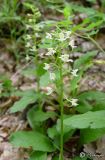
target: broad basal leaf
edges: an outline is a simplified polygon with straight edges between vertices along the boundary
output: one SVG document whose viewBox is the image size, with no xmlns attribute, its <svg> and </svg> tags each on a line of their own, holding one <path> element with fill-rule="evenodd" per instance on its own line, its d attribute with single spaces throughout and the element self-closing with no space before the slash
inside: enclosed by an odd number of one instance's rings
<svg viewBox="0 0 105 160">
<path fill-rule="evenodd" d="M 78 128 L 80 129 L 85 128 L 93 128 L 91 129 L 105 128 L 105 110 L 101 110 L 101 111 L 92 112 L 90 111 L 86 113 L 72 116 L 72 117 L 64 119 L 64 125 L 69 126 L 71 128 L 75 128 L 73 129 Z"/>
<path fill-rule="evenodd" d="M 40 85 L 41 87 L 45 87 L 48 86 L 49 82 L 50 84 L 50 80 L 49 73 L 47 71 L 45 74 L 40 77 Z"/>
<path fill-rule="evenodd" d="M 57 130 L 55 125 L 52 127 L 47 129 L 49 130 L 47 132 L 49 137 L 53 139 L 55 139 L 53 138 L 59 135 L 59 132 Z"/>
<path fill-rule="evenodd" d="M 29 160 L 46 160 L 47 159 L 47 155 L 46 152 L 35 151 L 35 153 L 34 151 Z"/>
<path fill-rule="evenodd" d="M 40 95 L 39 94 L 34 92 L 33 90 L 32 92 L 30 92 L 24 95 L 23 96 L 19 101 L 15 102 L 11 109 L 12 114 L 13 113 L 19 111 L 21 111 L 27 107 L 27 105 L 28 105 L 35 102 L 39 97 Z"/>
<path fill-rule="evenodd" d="M 81 156 L 75 157 L 71 160 L 88 160 L 88 158 L 83 151 L 83 154 L 79 155 Z"/>
<path fill-rule="evenodd" d="M 54 151 L 54 147 L 50 140 L 44 135 L 38 132 L 28 131 L 20 131 L 13 133 L 10 138 L 11 143 L 15 146 L 18 147 L 22 147 L 27 148 L 32 147 L 33 150 L 46 152 L 50 152 Z"/>
<path fill-rule="evenodd" d="M 105 99 L 105 93 L 100 91 L 88 91 L 81 93 L 78 97 L 78 99 L 82 101 L 85 100 L 91 100 L 89 101 L 94 100 L 98 102 L 99 102 L 99 101 L 104 103 Z"/>
<path fill-rule="evenodd" d="M 36 122 L 42 122 L 50 118 L 52 118 L 56 116 L 57 114 L 54 112 L 50 112 L 50 111 L 48 112 L 44 112 L 40 110 L 35 110 L 37 109 L 33 108 L 28 112 L 27 118 L 28 116 L 28 120 L 32 128 L 33 127 L 34 128 Z"/>
<path fill-rule="evenodd" d="M 54 156 L 52 160 L 58 160 L 59 158 L 59 156 Z"/>
<path fill-rule="evenodd" d="M 90 104 L 85 100 L 81 102 L 80 101 L 77 107 L 75 108 L 77 112 L 78 111 L 80 113 L 85 113 L 93 109 L 93 106 Z"/>
<path fill-rule="evenodd" d="M 86 129 L 81 130 L 80 134 L 81 132 L 80 137 L 80 143 L 83 144 L 89 143 L 96 140 L 101 137 L 103 137 L 101 136 L 105 134 L 105 128 L 99 129 L 88 129 L 90 128 Z"/>
</svg>

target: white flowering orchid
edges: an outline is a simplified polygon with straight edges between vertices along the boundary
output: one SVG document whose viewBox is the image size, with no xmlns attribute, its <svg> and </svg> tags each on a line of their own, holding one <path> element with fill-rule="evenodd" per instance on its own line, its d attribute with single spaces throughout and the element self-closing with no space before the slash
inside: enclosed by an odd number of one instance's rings
<svg viewBox="0 0 105 160">
<path fill-rule="evenodd" d="M 31 47 L 31 46 L 30 42 L 27 42 L 25 46 L 27 48 Z"/>
<path fill-rule="evenodd" d="M 43 63 L 46 65 L 43 67 L 45 70 L 49 70 L 50 69 L 50 65 L 46 63 Z"/>
<path fill-rule="evenodd" d="M 27 62 L 28 61 L 30 60 L 30 59 L 29 55 L 27 54 L 25 58 Z"/>
<path fill-rule="evenodd" d="M 63 54 L 65 55 L 61 55 L 59 58 L 64 62 L 73 62 L 73 60 L 71 59 L 69 59 L 69 55 L 67 54 Z"/>
<path fill-rule="evenodd" d="M 33 21 L 32 17 L 31 19 L 30 17 L 28 21 L 30 22 L 28 23 L 30 23 L 34 22 Z"/>
<path fill-rule="evenodd" d="M 66 40 L 68 37 L 69 39 L 71 35 L 71 31 L 66 31 L 65 34 Z"/>
<path fill-rule="evenodd" d="M 31 25 L 27 24 L 26 23 L 26 28 L 27 30 L 32 27 Z"/>
<path fill-rule="evenodd" d="M 78 103 L 78 99 L 72 98 L 70 101 L 72 106 L 77 106 L 78 105 L 77 101 Z"/>
<path fill-rule="evenodd" d="M 49 95 L 53 93 L 53 89 L 50 87 L 46 87 L 47 91 L 47 93 L 45 94 Z"/>
<path fill-rule="evenodd" d="M 73 49 L 77 47 L 75 44 L 74 39 L 70 40 L 69 44 L 72 48 Z"/>
<path fill-rule="evenodd" d="M 71 32 L 72 31 L 64 31 L 66 32 L 62 31 L 64 32 L 59 33 L 59 39 L 58 40 L 62 42 L 69 38 L 70 38 Z"/>
<path fill-rule="evenodd" d="M 59 39 L 58 40 L 62 42 L 66 40 L 65 35 L 62 31 L 60 34 L 59 32 Z"/>
<path fill-rule="evenodd" d="M 27 34 L 26 37 L 27 40 L 30 40 L 32 38 L 31 35 Z"/>
<path fill-rule="evenodd" d="M 55 80 L 56 76 L 55 73 L 50 73 L 50 80 Z"/>
<path fill-rule="evenodd" d="M 34 46 L 31 48 L 30 49 L 31 52 L 35 52 L 36 50 L 36 46 Z"/>
<path fill-rule="evenodd" d="M 78 76 L 77 71 L 78 73 L 78 69 L 73 69 L 71 72 L 71 74 L 75 77 L 77 77 Z"/>
<path fill-rule="evenodd" d="M 29 13 L 28 14 L 27 12 L 27 16 L 30 17 L 33 15 Z"/>
<path fill-rule="evenodd" d="M 57 51 L 52 48 L 48 48 L 48 52 L 46 54 L 47 56 L 51 56 Z"/>
<path fill-rule="evenodd" d="M 46 33 L 46 38 L 48 39 L 52 39 L 52 35 L 50 33 Z"/>
</svg>

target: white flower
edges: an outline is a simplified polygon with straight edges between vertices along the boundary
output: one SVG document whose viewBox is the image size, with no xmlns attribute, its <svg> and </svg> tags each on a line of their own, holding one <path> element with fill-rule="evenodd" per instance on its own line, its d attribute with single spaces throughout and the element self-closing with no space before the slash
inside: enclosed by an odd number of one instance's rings
<svg viewBox="0 0 105 160">
<path fill-rule="evenodd" d="M 59 33 L 59 39 L 58 40 L 62 42 L 69 38 L 70 38 L 71 32 L 72 31 L 64 31 L 66 32 L 62 31 L 64 32 Z"/>
<path fill-rule="evenodd" d="M 46 87 L 47 91 L 46 95 L 47 94 L 48 95 L 52 94 L 53 90 L 51 87 Z"/>
<path fill-rule="evenodd" d="M 36 47 L 34 46 L 31 48 L 30 49 L 31 52 L 35 52 L 36 51 Z"/>
<path fill-rule="evenodd" d="M 31 39 L 31 35 L 26 35 L 26 39 L 29 40 Z"/>
<path fill-rule="evenodd" d="M 46 63 L 43 64 L 45 64 L 44 68 L 45 70 L 49 70 L 50 69 L 50 65 Z"/>
<path fill-rule="evenodd" d="M 36 38 L 37 37 L 39 37 L 41 36 L 37 33 L 35 33 Z"/>
<path fill-rule="evenodd" d="M 33 21 L 33 19 L 31 17 L 28 21 L 30 22 L 28 23 L 32 23 Z"/>
<path fill-rule="evenodd" d="M 71 74 L 75 77 L 79 76 L 77 75 L 78 69 L 73 69 L 71 72 Z"/>
<path fill-rule="evenodd" d="M 26 24 L 26 28 L 27 30 L 31 28 L 32 26 L 28 24 Z"/>
<path fill-rule="evenodd" d="M 29 55 L 26 55 L 26 59 L 25 57 L 26 61 L 27 61 L 31 60 L 30 59 Z"/>
<path fill-rule="evenodd" d="M 50 73 L 50 80 L 55 80 L 56 76 L 55 73 Z"/>
<path fill-rule="evenodd" d="M 70 38 L 71 32 L 72 31 L 67 31 L 65 32 L 66 36 L 65 34 L 67 40 L 68 37 L 69 38 Z"/>
<path fill-rule="evenodd" d="M 57 51 L 52 48 L 48 48 L 48 52 L 46 54 L 47 56 L 51 56 Z"/>
<path fill-rule="evenodd" d="M 65 55 L 61 55 L 59 58 L 64 62 L 73 62 L 73 60 L 71 59 L 69 59 L 69 55 L 67 54 L 63 54 Z"/>
<path fill-rule="evenodd" d="M 77 101 L 78 103 L 78 99 L 72 98 L 70 101 L 72 105 L 73 106 L 77 106 L 78 105 Z"/>
<path fill-rule="evenodd" d="M 46 38 L 48 39 L 52 39 L 52 35 L 50 33 L 46 33 Z"/>
<path fill-rule="evenodd" d="M 30 17 L 33 15 L 29 13 L 28 12 L 27 16 Z"/>
<path fill-rule="evenodd" d="M 75 41 L 72 39 L 69 43 L 69 44 L 72 48 L 76 48 L 78 46 L 75 45 Z"/>
<path fill-rule="evenodd" d="M 24 46 L 28 48 L 31 47 L 31 46 L 30 42 L 26 42 L 28 43 Z"/>
<path fill-rule="evenodd" d="M 62 31 L 60 34 L 59 32 L 59 39 L 58 40 L 62 42 L 66 40 L 65 35 Z"/>
</svg>

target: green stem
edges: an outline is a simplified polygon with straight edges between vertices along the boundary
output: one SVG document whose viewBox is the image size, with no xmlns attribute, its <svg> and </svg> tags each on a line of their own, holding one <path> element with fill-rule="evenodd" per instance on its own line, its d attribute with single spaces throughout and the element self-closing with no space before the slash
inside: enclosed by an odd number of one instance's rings
<svg viewBox="0 0 105 160">
<path fill-rule="evenodd" d="M 35 63 L 37 72 L 36 70 L 37 74 L 36 75 L 36 83 L 37 81 L 36 85 L 37 83 L 37 89 L 36 87 L 37 91 L 37 92 L 40 96 L 40 78 L 38 74 L 38 69 L 39 65 L 38 54 L 39 53 L 35 52 Z M 39 96 L 39 99 L 38 101 L 39 109 L 42 110 L 41 100 Z M 36 37 L 34 37 L 34 43 L 36 47 Z"/>
<path fill-rule="evenodd" d="M 100 51 L 102 51 L 104 54 L 105 52 L 102 48 L 92 37 L 88 36 L 87 38 L 91 40 L 97 47 L 98 49 L 99 47 Z"/>
<path fill-rule="evenodd" d="M 61 114 L 60 118 L 61 122 L 61 131 L 60 144 L 60 155 L 59 160 L 63 160 L 64 159 L 63 156 L 63 143 L 64 145 L 63 138 L 63 109 L 64 111 L 63 104 L 63 80 L 62 67 L 62 62 L 60 62 L 60 110 Z"/>
<path fill-rule="evenodd" d="M 97 47 L 99 50 L 100 48 L 100 52 L 101 50 L 104 54 L 105 52 L 102 48 L 93 38 L 88 35 L 89 36 L 84 36 L 77 33 L 74 34 L 78 36 L 79 36 L 79 37 L 87 39 L 94 43 Z"/>
<path fill-rule="evenodd" d="M 38 68 L 37 71 L 36 80 L 37 84 L 36 82 L 37 86 L 37 93 L 40 95 L 40 83 L 40 78 L 38 74 Z M 42 108 L 41 99 L 39 95 L 38 103 L 40 111 L 41 109 L 42 111 Z M 40 66 L 39 65 L 39 62 L 37 58 L 37 56 L 36 54 L 35 61 L 36 67 Z"/>
</svg>

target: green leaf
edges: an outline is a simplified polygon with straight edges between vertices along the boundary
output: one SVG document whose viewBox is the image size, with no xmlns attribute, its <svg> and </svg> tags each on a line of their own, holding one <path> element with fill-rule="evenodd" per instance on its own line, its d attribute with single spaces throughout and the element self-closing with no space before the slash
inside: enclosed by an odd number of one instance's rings
<svg viewBox="0 0 105 160">
<path fill-rule="evenodd" d="M 49 139 L 50 138 L 48 138 L 44 135 L 40 133 L 31 131 L 20 131 L 13 133 L 10 138 L 11 143 L 15 146 L 18 147 L 22 147 L 27 148 L 32 147 L 33 150 L 47 152 L 51 152 L 55 150 L 53 145 Z"/>
<path fill-rule="evenodd" d="M 21 111 L 27 107 L 28 105 L 36 102 L 40 95 L 39 94 L 34 92 L 35 91 L 28 91 L 30 92 L 26 92 L 28 93 L 23 95 L 23 96 L 19 101 L 15 102 L 11 109 L 11 111 L 12 113 L 16 112 Z"/>
<path fill-rule="evenodd" d="M 57 114 L 54 112 L 44 112 L 40 110 L 36 110 L 35 108 L 31 108 L 33 109 L 29 109 L 31 110 L 29 111 L 27 116 L 29 123 L 33 129 L 35 127 L 35 123 L 38 122 L 42 122 L 50 118 L 52 118 L 56 116 Z"/>
<path fill-rule="evenodd" d="M 36 76 L 36 67 L 32 67 L 34 66 L 27 68 L 23 70 L 22 70 L 21 74 L 27 77 L 32 76 Z"/>
<path fill-rule="evenodd" d="M 82 13 L 85 13 L 89 16 L 95 15 L 99 12 L 98 11 L 92 8 L 86 7 L 84 7 L 81 5 L 82 6 L 74 4 L 71 3 L 70 5 L 74 11 Z"/>
<path fill-rule="evenodd" d="M 103 137 L 101 136 L 105 134 L 105 128 L 99 129 L 88 129 L 90 128 L 86 129 L 81 130 L 80 134 L 81 132 L 80 137 L 80 143 L 83 144 L 89 143 L 96 140 L 101 137 Z"/>
<path fill-rule="evenodd" d="M 78 59 L 74 62 L 74 68 L 77 68 L 75 69 L 79 68 L 78 69 L 80 68 L 84 66 L 86 66 L 86 64 L 90 62 L 91 58 L 92 59 L 95 55 L 96 57 L 97 51 L 93 51 L 91 52 L 87 52 L 87 53 L 83 55 Z"/>
<path fill-rule="evenodd" d="M 48 128 L 47 132 L 49 137 L 52 139 L 53 139 L 53 143 L 56 148 L 59 148 L 60 146 L 60 141 L 61 129 L 59 128 L 61 128 L 61 124 L 59 122 L 60 122 L 58 119 L 58 122 L 60 125 L 56 126 L 58 125 L 54 125 L 52 128 Z M 68 141 L 73 135 L 75 131 L 76 130 L 70 130 L 70 127 L 64 126 L 64 133 L 63 131 L 64 135 L 63 137 L 64 141 L 64 142 Z"/>
<path fill-rule="evenodd" d="M 79 105 L 75 108 L 77 112 L 78 111 L 80 113 L 84 113 L 89 111 L 93 109 L 93 106 L 86 101 L 85 100 L 81 102 L 79 102 Z"/>
<path fill-rule="evenodd" d="M 73 68 L 75 69 L 79 69 L 80 70 L 77 77 L 74 77 L 71 81 L 71 91 L 73 91 L 71 92 L 76 91 L 74 90 L 78 88 L 78 84 L 81 79 L 82 76 L 85 70 L 90 67 L 90 64 L 88 63 L 90 63 L 92 58 L 97 54 L 97 51 L 91 51 L 93 52 L 89 52 L 84 55 L 83 55 L 78 59 L 74 62 L 74 64 Z"/>
<path fill-rule="evenodd" d="M 40 77 L 41 76 L 46 72 L 43 67 L 44 67 L 44 64 L 39 64 L 36 69 L 36 75 L 38 75 Z"/>
<path fill-rule="evenodd" d="M 102 101 L 96 102 L 96 103 L 93 108 L 92 111 L 105 110 L 105 101 L 103 99 Z"/>
<path fill-rule="evenodd" d="M 105 93 L 100 91 L 87 91 L 82 93 L 77 97 L 77 98 L 82 101 L 85 100 L 91 100 L 89 101 L 94 100 L 98 102 L 102 102 L 102 100 L 104 104 L 105 97 Z"/>
<path fill-rule="evenodd" d="M 29 160 L 46 160 L 47 158 L 47 153 L 38 151 L 36 151 L 33 153 L 32 154 Z"/>
<path fill-rule="evenodd" d="M 10 90 L 12 87 L 12 81 L 9 79 L 4 79 L 3 83 L 2 84 L 3 88 L 7 90 Z"/>
<path fill-rule="evenodd" d="M 33 12 L 34 16 L 35 19 L 36 17 L 36 19 L 40 17 L 41 15 L 40 11 L 39 10 L 35 5 L 36 4 L 33 5 L 32 3 L 24 2 L 23 4 L 26 8 L 31 10 Z"/>
<path fill-rule="evenodd" d="M 48 128 L 48 132 L 47 130 L 48 135 L 51 139 L 55 139 L 53 138 L 59 135 L 59 133 L 56 128 L 56 126 L 55 124 L 52 128 Z"/>
<path fill-rule="evenodd" d="M 89 35 L 87 36 L 92 36 L 97 34 L 99 31 L 99 29 L 95 30 L 93 30 L 87 34 Z"/>
<path fill-rule="evenodd" d="M 55 0 L 57 1 L 53 0 L 45 0 L 48 2 L 56 4 L 59 4 L 64 2 L 64 0 Z"/>
<path fill-rule="evenodd" d="M 78 84 L 80 81 L 82 77 L 83 71 L 81 70 L 78 74 L 78 76 L 73 78 L 73 80 L 72 78 L 70 85 L 71 83 L 70 90 L 73 91 L 71 92 L 76 91 L 74 90 L 78 88 Z"/>
<path fill-rule="evenodd" d="M 69 18 L 72 12 L 72 8 L 71 10 L 70 6 L 67 5 L 64 9 L 63 11 L 65 18 Z"/>
<path fill-rule="evenodd" d="M 101 111 L 92 112 L 90 111 L 86 113 L 72 116 L 72 117 L 64 119 L 64 125 L 68 126 L 73 129 L 77 128 L 81 129 L 86 128 L 98 129 L 99 128 L 105 128 L 105 110 L 101 110 Z"/>
<path fill-rule="evenodd" d="M 99 20 L 101 21 L 94 22 L 90 24 L 85 28 L 83 29 L 87 31 L 94 29 L 96 27 L 100 26 L 103 22 L 103 20 Z"/>
<path fill-rule="evenodd" d="M 84 26 L 89 25 L 87 24 L 91 23 L 90 18 L 85 18 L 87 19 L 83 19 L 85 20 L 80 24 L 77 25 L 72 28 L 72 29 L 74 32 L 78 30 L 84 30 Z"/>
<path fill-rule="evenodd" d="M 56 128 L 56 126 L 55 124 L 52 128 L 48 128 L 47 132 L 49 137 L 53 140 L 53 145 L 54 143 L 55 148 L 59 149 L 60 145 L 60 135 Z"/>
<path fill-rule="evenodd" d="M 54 160 L 58 160 L 59 158 L 59 156 L 55 156 L 51 159 Z"/>
<path fill-rule="evenodd" d="M 44 64 L 39 64 L 37 67 L 33 66 L 30 67 L 25 69 L 21 72 L 21 74 L 27 77 L 32 76 L 42 76 L 45 72 L 44 68 L 43 70 Z"/>
<path fill-rule="evenodd" d="M 45 74 L 40 77 L 40 87 L 44 87 L 48 86 L 48 85 L 50 82 L 49 73 L 47 71 Z"/>
<path fill-rule="evenodd" d="M 72 127 L 65 125 L 63 127 L 63 132 L 64 136 L 69 133 L 70 136 L 72 136 L 72 134 L 74 131 L 72 128 Z M 57 121 L 56 129 L 60 136 L 61 132 L 61 120 L 59 118 Z M 71 115 L 68 115 L 69 118 Z M 67 119 L 66 117 L 65 119 Z"/>
<path fill-rule="evenodd" d="M 96 3 L 96 0 L 87 0 L 87 1 L 92 3 Z"/>
<path fill-rule="evenodd" d="M 88 158 L 83 151 L 83 157 L 77 156 L 79 157 L 75 157 L 71 160 L 88 160 Z M 82 155 L 81 154 L 81 156 L 82 156 Z"/>
</svg>

